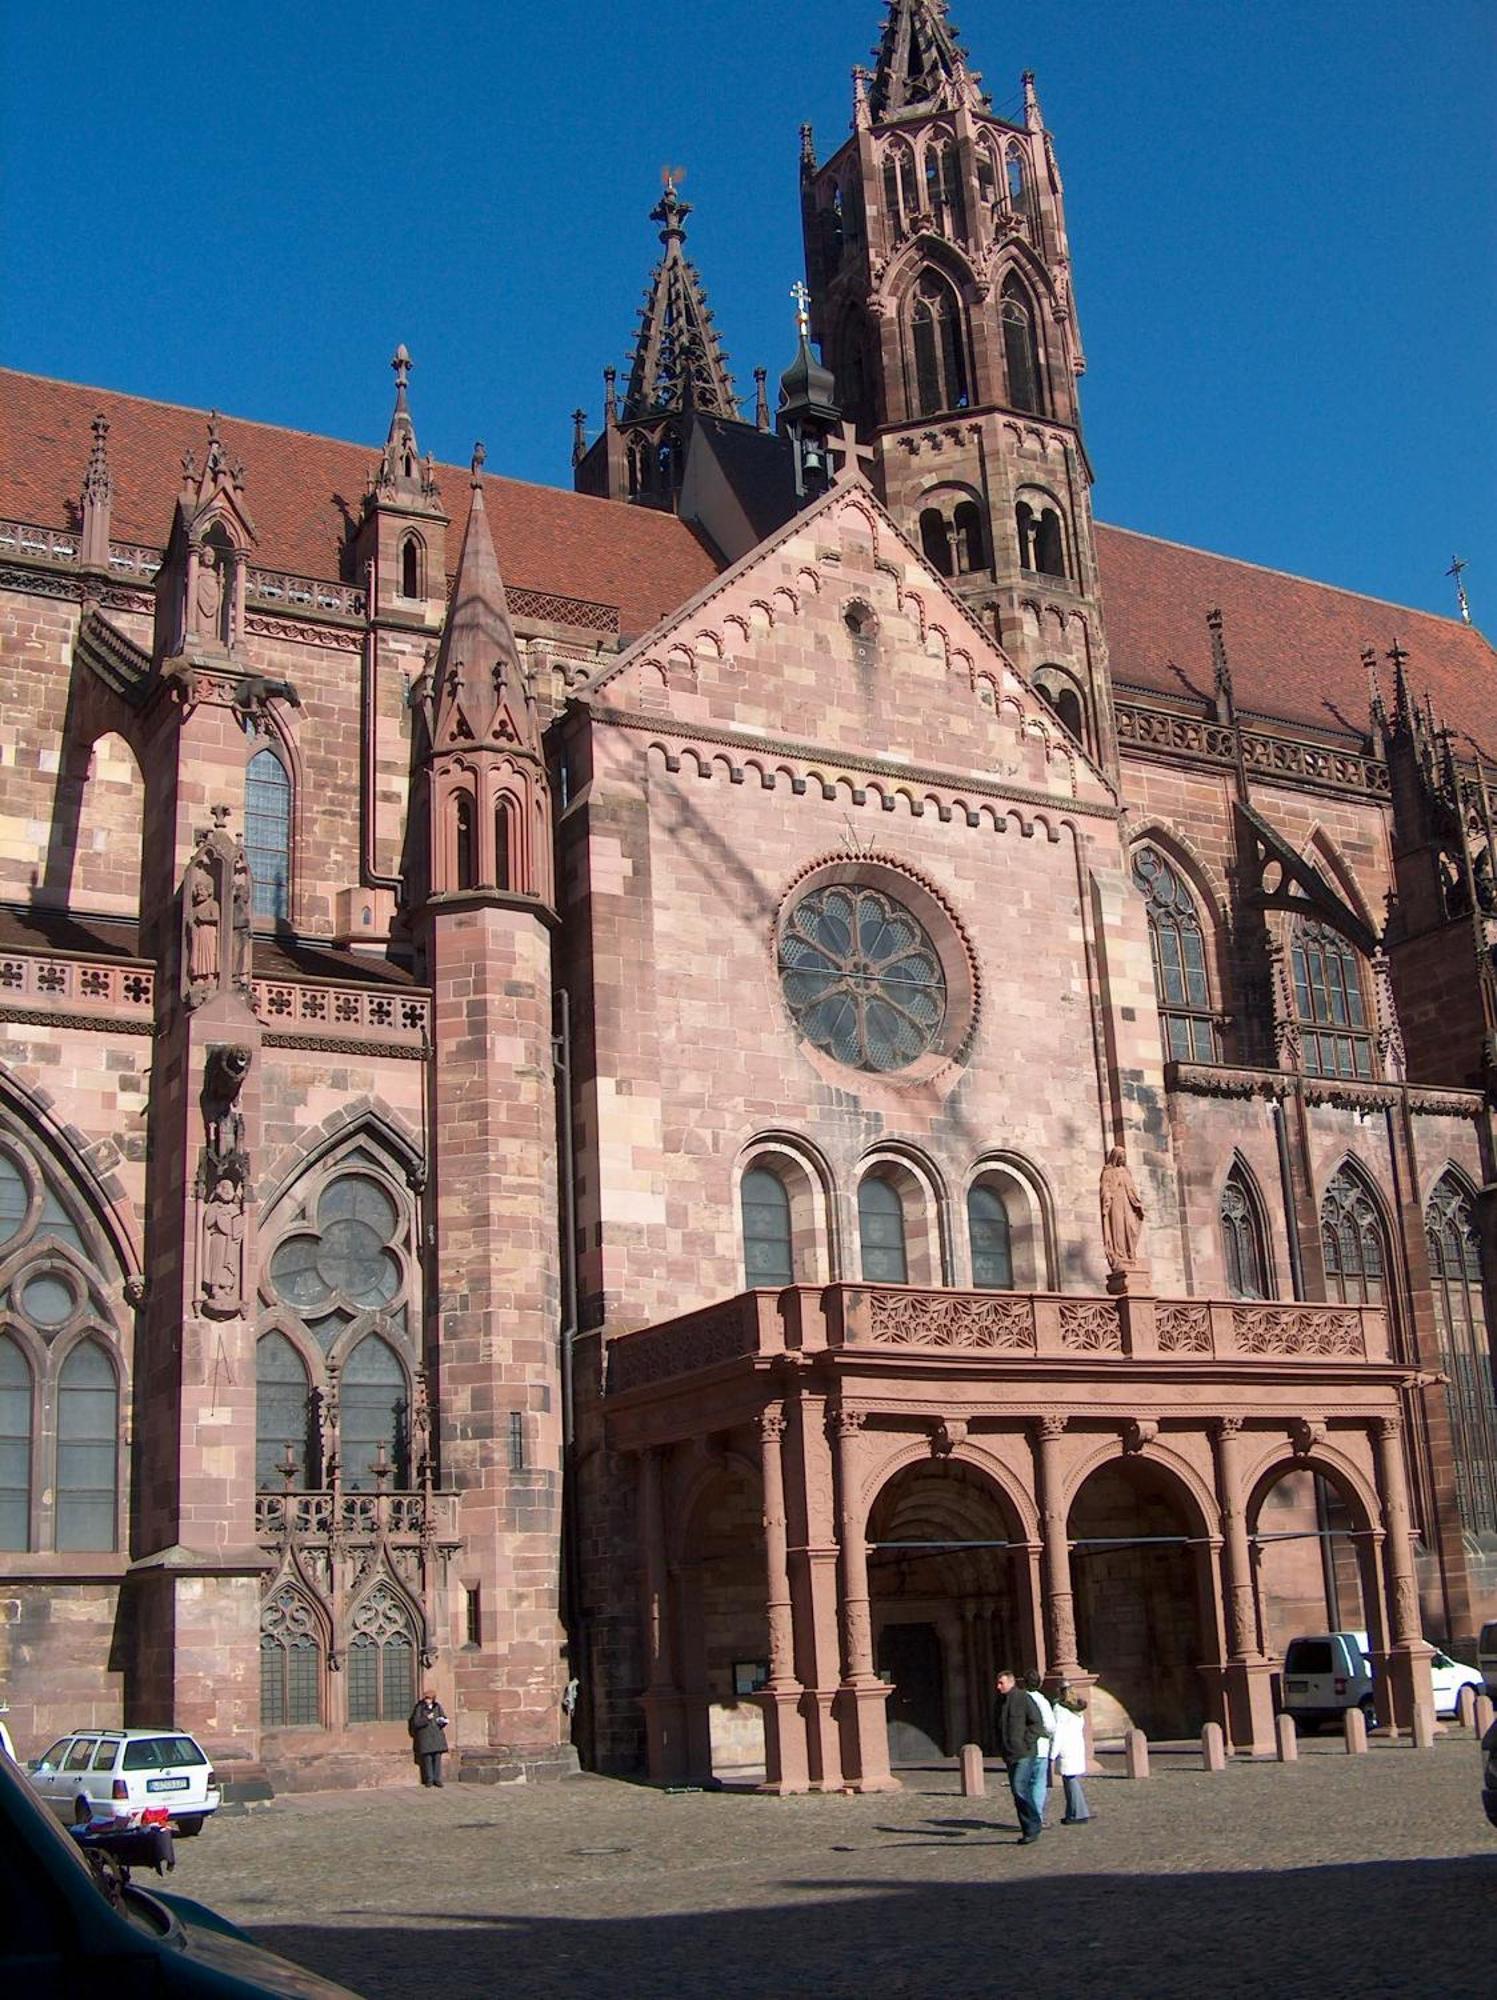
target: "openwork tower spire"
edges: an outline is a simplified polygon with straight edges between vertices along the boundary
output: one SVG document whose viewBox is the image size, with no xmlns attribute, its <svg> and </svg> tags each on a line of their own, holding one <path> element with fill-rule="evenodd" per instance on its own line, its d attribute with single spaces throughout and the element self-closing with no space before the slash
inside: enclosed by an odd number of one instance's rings
<svg viewBox="0 0 1497 2000">
<path fill-rule="evenodd" d="M 692 206 L 679 198 L 674 172 L 668 172 L 663 196 L 650 215 L 659 225 L 664 252 L 647 286 L 622 415 L 626 423 L 666 412 L 691 410 L 735 420 L 739 414 L 732 381 L 698 271 L 684 253 L 685 219 Z"/>
<path fill-rule="evenodd" d="M 889 13 L 876 54 L 876 65 L 869 91 L 869 110 L 875 122 L 909 111 L 981 106 L 980 78 L 968 69 L 957 31 L 947 18 L 945 0 L 889 0 Z"/>
</svg>

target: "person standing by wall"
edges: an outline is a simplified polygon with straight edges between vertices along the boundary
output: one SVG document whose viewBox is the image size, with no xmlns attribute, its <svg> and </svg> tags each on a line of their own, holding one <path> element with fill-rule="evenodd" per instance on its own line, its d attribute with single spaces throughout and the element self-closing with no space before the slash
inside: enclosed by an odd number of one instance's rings
<svg viewBox="0 0 1497 2000">
<path fill-rule="evenodd" d="M 415 1760 L 420 1768 L 422 1786 L 441 1788 L 443 1784 L 442 1765 L 447 1749 L 446 1734 L 448 1719 L 440 1703 L 430 1691 L 426 1689 L 413 1707 L 408 1723 Z"/>
<path fill-rule="evenodd" d="M 1034 1806 L 1038 1747 L 1045 1732 L 1038 1708 L 1010 1670 L 1004 1669 L 996 1675 L 995 1735 L 1006 1766 L 1020 1828 L 1020 1844 L 1032 1844 L 1040 1835 L 1042 1821 Z"/>
<path fill-rule="evenodd" d="M 1083 1823 L 1092 1817 L 1082 1784 L 1086 1770 L 1085 1699 L 1063 1686 L 1053 1706 L 1052 1760 L 1063 1782 L 1065 1798 L 1063 1824 Z"/>
</svg>

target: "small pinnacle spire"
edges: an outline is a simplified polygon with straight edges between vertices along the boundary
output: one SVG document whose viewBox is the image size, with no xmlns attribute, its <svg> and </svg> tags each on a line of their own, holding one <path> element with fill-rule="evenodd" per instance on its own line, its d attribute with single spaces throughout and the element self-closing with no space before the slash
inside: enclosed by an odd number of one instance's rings
<svg viewBox="0 0 1497 2000">
<path fill-rule="evenodd" d="M 107 441 L 110 425 L 106 416 L 99 412 L 93 419 L 91 426 L 93 441 L 84 482 L 84 498 L 91 498 L 97 502 L 106 500 L 112 495 L 112 481 L 108 466 Z"/>
<path fill-rule="evenodd" d="M 1380 685 L 1376 649 L 1369 647 L 1363 650 L 1361 657 L 1368 678 L 1370 711 L 1375 728 L 1382 731 L 1386 726 L 1387 718 Z"/>
<path fill-rule="evenodd" d="M 767 395 L 767 370 L 761 366 L 756 366 L 753 373 L 756 391 L 755 408 L 755 426 L 758 431 L 767 432 L 770 427 L 770 414 Z"/>
<path fill-rule="evenodd" d="M 82 490 L 82 525 L 80 559 L 85 568 L 104 571 L 108 569 L 112 482 L 107 455 L 108 419 L 100 412 L 92 420 L 93 441 Z"/>
<path fill-rule="evenodd" d="M 482 441 L 476 441 L 473 448 L 470 469 L 470 483 L 476 496 L 475 505 L 482 505 L 483 468 L 486 460 L 486 450 Z"/>
<path fill-rule="evenodd" d="M 604 368 L 605 399 L 604 416 L 605 426 L 610 429 L 616 427 L 618 419 L 617 382 L 617 369 L 611 366 Z"/>
<path fill-rule="evenodd" d="M 1223 721 L 1230 720 L 1234 705 L 1232 673 L 1224 641 L 1224 619 L 1220 608 L 1209 610 L 1206 619 L 1210 634 L 1218 718 Z"/>
<path fill-rule="evenodd" d="M 799 127 L 800 145 L 800 156 L 803 169 L 808 172 L 814 171 L 816 164 L 816 157 L 813 128 L 810 122 L 805 122 Z"/>
<path fill-rule="evenodd" d="M 1022 84 L 1025 126 L 1031 130 L 1043 130 L 1043 118 L 1037 93 L 1035 72 L 1027 70 L 1022 73 Z"/>
<path fill-rule="evenodd" d="M 572 463 L 575 468 L 586 455 L 588 447 L 586 431 L 587 412 L 579 406 L 572 413 L 573 430 Z"/>
<path fill-rule="evenodd" d="M 855 130 L 869 129 L 872 123 L 868 95 L 868 88 L 872 74 L 864 67 L 859 65 L 852 68 L 853 94 L 853 125 Z"/>
<path fill-rule="evenodd" d="M 405 344 L 399 342 L 389 363 L 395 376 L 395 395 L 386 443 L 366 497 L 366 507 L 382 500 L 435 503 L 438 495 L 429 460 L 422 462 L 411 416 L 408 389 L 413 360 Z"/>
<path fill-rule="evenodd" d="M 399 412 L 408 413 L 408 401 L 407 390 L 410 370 L 412 363 L 410 354 L 404 343 L 399 343 L 390 363 L 396 378 L 396 392 L 395 409 Z"/>
</svg>

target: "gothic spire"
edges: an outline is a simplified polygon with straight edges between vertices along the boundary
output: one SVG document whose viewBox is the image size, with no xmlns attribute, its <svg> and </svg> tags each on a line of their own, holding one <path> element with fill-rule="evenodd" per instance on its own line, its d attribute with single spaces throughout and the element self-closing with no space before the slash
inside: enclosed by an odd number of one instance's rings
<svg viewBox="0 0 1497 2000">
<path fill-rule="evenodd" d="M 429 460 L 421 461 L 409 405 L 408 385 L 412 359 L 404 343 L 398 345 L 390 364 L 396 376 L 396 394 L 387 439 L 379 466 L 370 479 L 370 500 L 429 503 L 438 498 Z"/>
<path fill-rule="evenodd" d="M 108 573 L 109 567 L 109 541 L 113 484 L 108 462 L 107 440 L 110 427 L 109 420 L 99 412 L 92 420 L 93 441 L 82 490 L 80 558 L 85 568 Z"/>
<path fill-rule="evenodd" d="M 869 111 L 874 123 L 905 112 L 955 108 L 961 104 L 974 111 L 983 107 L 979 76 L 968 69 L 957 31 L 947 18 L 945 0 L 887 0 L 889 13 L 876 54 L 876 66 L 867 93 Z"/>
<path fill-rule="evenodd" d="M 633 350 L 623 412 L 624 422 L 687 409 L 735 420 L 739 414 L 732 381 L 697 270 L 684 253 L 685 219 L 692 207 L 677 194 L 674 173 L 668 173 L 663 196 L 650 215 L 659 225 L 664 252 L 647 287 L 639 330 Z"/>
<path fill-rule="evenodd" d="M 506 593 L 486 513 L 483 486 L 484 446 L 475 445 L 471 472 L 472 496 L 468 521 L 433 677 L 433 741 L 439 748 L 456 743 L 500 743 L 538 752 L 536 723 L 510 619 Z"/>
</svg>

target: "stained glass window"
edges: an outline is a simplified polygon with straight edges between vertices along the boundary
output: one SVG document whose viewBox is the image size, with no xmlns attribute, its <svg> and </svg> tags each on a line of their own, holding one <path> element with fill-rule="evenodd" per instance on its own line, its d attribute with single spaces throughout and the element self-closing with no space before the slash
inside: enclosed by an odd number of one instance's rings
<svg viewBox="0 0 1497 2000">
<path fill-rule="evenodd" d="M 1497 1395 L 1494 1391 L 1491 1338 L 1485 1309 L 1479 1240 L 1469 1194 L 1454 1173 L 1446 1173 L 1436 1185 L 1425 1217 L 1433 1298 L 1442 1370 L 1449 1378 L 1445 1399 L 1451 1426 L 1457 1499 L 1464 1529 L 1472 1535 L 1497 1533 Z"/>
<path fill-rule="evenodd" d="M 1329 1298 L 1342 1303 L 1378 1305 L 1383 1302 L 1386 1261 L 1383 1231 L 1378 1212 L 1368 1192 L 1353 1173 L 1343 1165 L 1328 1184 L 1321 1208 L 1322 1250 Z"/>
<path fill-rule="evenodd" d="M 1010 407 L 1026 413 L 1044 413 L 1043 378 L 1033 302 L 1018 277 L 1010 276 L 1003 287 L 1000 310 Z"/>
<path fill-rule="evenodd" d="M 965 408 L 969 403 L 961 304 L 952 288 L 934 272 L 926 271 L 916 285 L 911 320 L 913 342 L 916 400 L 921 415 Z"/>
<path fill-rule="evenodd" d="M 246 780 L 246 854 L 253 882 L 253 909 L 255 917 L 283 921 L 289 917 L 289 876 L 291 825 L 291 783 L 284 765 L 274 752 L 262 749 L 250 760 Z"/>
<path fill-rule="evenodd" d="M 1359 956 L 1346 939 L 1323 924 L 1301 923 L 1295 930 L 1291 949 L 1296 1015 L 1299 1023 L 1303 1066 L 1308 1074 L 1332 1077 L 1371 1079 L 1373 1072 L 1371 1035 L 1364 1001 Z"/>
<path fill-rule="evenodd" d="M 408 1407 L 406 1375 L 398 1358 L 387 1343 L 372 1334 L 357 1344 L 342 1373 L 339 1420 L 342 1485 L 348 1491 L 373 1490 L 377 1484 L 374 1471 L 382 1445 L 392 1484 L 398 1488 L 408 1484 Z"/>
<path fill-rule="evenodd" d="M 790 1285 L 794 1280 L 791 1217 L 788 1194 L 779 1176 L 765 1168 L 752 1168 L 743 1177 L 741 1192 L 746 1278 L 749 1287 Z"/>
<path fill-rule="evenodd" d="M 860 1183 L 858 1197 L 862 1274 L 865 1280 L 875 1283 L 906 1283 L 908 1276 L 903 1205 L 898 1191 L 889 1181 L 871 1174 Z"/>
<path fill-rule="evenodd" d="M 1266 1259 L 1255 1205 L 1240 1170 L 1234 1168 L 1224 1187 L 1220 1215 L 1224 1259 L 1229 1295 L 1235 1298 L 1260 1299 L 1268 1296 L 1266 1281 Z"/>
<path fill-rule="evenodd" d="M 97 1343 L 89 1339 L 73 1349 L 60 1371 L 58 1399 L 56 1498 L 56 1546 L 59 1551 L 107 1551 L 116 1547 L 119 1422 L 118 1384 L 111 1363 Z"/>
<path fill-rule="evenodd" d="M 256 1486 L 263 1491 L 282 1491 L 288 1446 L 294 1468 L 291 1486 L 304 1489 L 313 1485 L 312 1404 L 307 1368 L 290 1340 L 276 1330 L 261 1336 L 256 1349 Z"/>
<path fill-rule="evenodd" d="M 974 1288 L 1006 1290 L 1013 1287 L 1011 1231 L 1008 1212 L 1001 1193 L 989 1184 L 979 1183 L 970 1190 L 967 1202 L 973 1283 Z"/>
<path fill-rule="evenodd" d="M 1175 868 L 1151 845 L 1137 851 L 1133 864 L 1133 878 L 1146 900 L 1155 983 L 1166 1057 L 1177 1060 L 1211 1063 L 1217 1059 L 1216 1033 L 1207 978 L 1203 932 L 1193 898 Z"/>
<path fill-rule="evenodd" d="M 780 940 L 779 963 L 782 990 L 797 1025 L 810 1043 L 851 1068 L 886 1073 L 906 1068 L 934 1045 L 946 1018 L 946 985 L 939 957 L 923 927 L 907 909 L 874 889 L 839 885 L 807 894 L 791 913 Z"/>
<path fill-rule="evenodd" d="M 32 1371 L 22 1349 L 10 1337 L 0 1336 L 0 1550 L 25 1552 L 30 1546 L 30 1515 L 32 1424 Z"/>
<path fill-rule="evenodd" d="M 296 1309 L 326 1346 L 359 1311 L 377 1310 L 389 1304 L 402 1288 L 402 1266 L 392 1246 L 400 1225 L 394 1201 L 375 1181 L 359 1174 L 345 1174 L 328 1183 L 317 1203 L 315 1230 L 293 1232 L 278 1245 L 270 1260 L 270 1280 L 281 1298 Z"/>
</svg>

